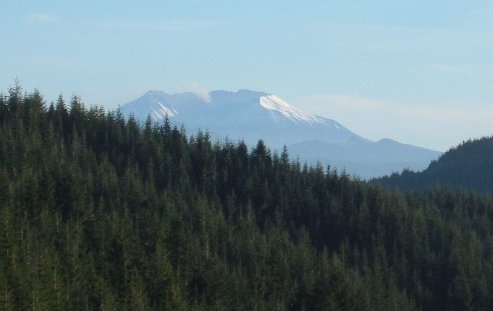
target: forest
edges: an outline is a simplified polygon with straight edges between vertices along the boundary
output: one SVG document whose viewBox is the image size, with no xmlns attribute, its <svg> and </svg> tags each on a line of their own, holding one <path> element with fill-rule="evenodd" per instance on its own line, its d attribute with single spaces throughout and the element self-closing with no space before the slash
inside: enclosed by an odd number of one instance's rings
<svg viewBox="0 0 493 311">
<path fill-rule="evenodd" d="M 212 142 L 207 132 L 190 133 L 167 122 L 156 124 L 149 120 L 141 125 L 132 117 L 127 120 L 119 112 L 107 112 L 101 107 L 86 108 L 76 95 L 66 102 L 61 95 L 55 103 L 47 104 L 38 90 L 26 94 L 18 84 L 0 96 L 0 310 L 451 310 L 493 310 L 493 200 L 489 194 L 433 187 L 420 192 L 412 191 L 404 193 L 351 177 L 330 167 L 310 166 L 290 159 L 287 149 L 274 153 L 260 140 L 252 149 L 240 141 Z"/>
</svg>

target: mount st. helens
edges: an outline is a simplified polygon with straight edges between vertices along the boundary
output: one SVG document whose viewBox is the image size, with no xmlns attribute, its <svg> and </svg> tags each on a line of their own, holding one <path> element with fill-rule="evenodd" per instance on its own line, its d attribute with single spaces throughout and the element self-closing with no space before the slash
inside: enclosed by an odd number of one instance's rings
<svg viewBox="0 0 493 311">
<path fill-rule="evenodd" d="M 185 126 L 188 133 L 195 133 L 199 130 L 208 131 L 213 138 L 221 141 L 227 138 L 231 140 L 243 140 L 249 145 L 255 145 L 259 139 L 263 139 L 268 146 L 278 151 L 286 144 L 291 155 L 298 158 L 303 162 L 329 164 L 333 167 L 364 178 L 377 177 L 405 169 L 418 170 L 425 169 L 431 161 L 439 156 L 441 152 L 399 143 L 390 139 L 383 139 L 377 142 L 371 141 L 351 131 L 336 121 L 320 116 L 307 114 L 287 103 L 277 96 L 268 93 L 245 90 L 233 92 L 219 90 L 203 94 L 189 92 L 170 94 L 160 91 L 149 91 L 139 98 L 121 106 L 120 110 L 126 116 L 132 115 L 142 123 L 150 115 L 154 121 L 163 121 L 167 116 L 174 125 Z"/>
</svg>

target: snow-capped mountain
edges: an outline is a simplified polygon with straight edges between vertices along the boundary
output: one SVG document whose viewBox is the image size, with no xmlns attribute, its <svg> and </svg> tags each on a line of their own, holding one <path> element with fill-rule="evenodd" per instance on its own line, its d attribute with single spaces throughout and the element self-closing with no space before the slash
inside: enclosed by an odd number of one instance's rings
<svg viewBox="0 0 493 311">
<path fill-rule="evenodd" d="M 408 168 L 416 170 L 424 169 L 431 161 L 439 156 L 439 152 L 400 143 L 388 139 L 377 142 L 373 142 L 354 133 L 336 121 L 319 116 L 306 114 L 275 95 L 247 90 L 240 90 L 236 92 L 222 91 L 212 91 L 205 95 L 189 92 L 170 94 L 160 91 L 150 91 L 139 98 L 121 106 L 120 110 L 126 116 L 134 115 L 137 120 L 144 121 L 149 115 L 155 121 L 163 121 L 167 116 L 172 124 L 179 126 L 184 125 L 189 134 L 194 134 L 199 130 L 208 131 L 213 138 L 222 141 L 227 137 L 232 140 L 243 140 L 250 145 L 255 145 L 258 139 L 262 139 L 273 149 L 280 150 L 284 144 L 292 156 L 311 163 L 320 162 L 365 178 L 379 176 Z"/>
</svg>

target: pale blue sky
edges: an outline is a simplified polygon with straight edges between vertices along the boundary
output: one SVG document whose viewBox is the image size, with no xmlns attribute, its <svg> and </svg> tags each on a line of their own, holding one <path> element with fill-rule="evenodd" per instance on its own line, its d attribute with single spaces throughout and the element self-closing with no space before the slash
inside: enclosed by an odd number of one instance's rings
<svg viewBox="0 0 493 311">
<path fill-rule="evenodd" d="M 243 88 L 273 93 L 302 110 L 334 119 L 361 135 L 374 140 L 388 137 L 404 142 L 444 151 L 468 138 L 493 134 L 493 1 L 202 1 L 25 1 L 1 0 L 0 5 L 0 90 L 5 93 L 17 77 L 26 91 L 38 88 L 49 103 L 61 93 L 68 98 L 75 93 L 88 105 L 103 105 L 110 110 L 141 95 L 150 88 L 169 92 L 222 89 L 234 91 Z"/>
</svg>

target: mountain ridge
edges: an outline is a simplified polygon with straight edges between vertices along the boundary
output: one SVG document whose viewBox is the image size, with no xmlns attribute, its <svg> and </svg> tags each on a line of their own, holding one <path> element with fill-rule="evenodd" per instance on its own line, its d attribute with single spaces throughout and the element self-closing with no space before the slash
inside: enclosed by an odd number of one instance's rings
<svg viewBox="0 0 493 311">
<path fill-rule="evenodd" d="M 490 136 L 466 141 L 457 146 L 450 149 L 439 157 L 436 161 L 432 161 L 426 169 L 420 172 L 416 172 L 409 170 L 383 177 L 375 180 L 385 186 L 405 192 L 416 190 L 424 190 L 434 186 L 455 189 L 463 189 L 492 193 L 493 189 L 493 136 Z"/>
<path fill-rule="evenodd" d="M 428 164 L 439 156 L 440 152 L 401 143 L 385 138 L 377 142 L 372 141 L 350 130 L 333 119 L 306 113 L 273 94 L 242 89 L 235 92 L 222 90 L 209 91 L 206 95 L 189 92 L 170 94 L 155 90 L 149 91 L 140 97 L 121 106 L 121 112 L 126 116 L 134 115 L 138 120 L 143 121 L 150 115 L 154 121 L 160 122 L 168 116 L 170 122 L 179 126 L 183 125 L 190 134 L 199 130 L 208 131 L 214 139 L 221 141 L 227 137 L 234 140 L 242 140 L 253 147 L 260 138 L 272 149 L 280 150 L 285 144 L 293 156 L 313 164 L 319 163 L 327 164 L 354 175 L 366 178 L 378 177 L 408 168 L 418 170 L 426 168 Z M 300 148 L 308 142 L 315 145 L 308 148 Z M 366 161 L 364 155 L 375 160 Z M 379 168 L 371 169 L 377 163 Z M 387 150 L 382 153 L 376 149 Z M 404 157 L 399 160 L 394 157 Z"/>
</svg>

